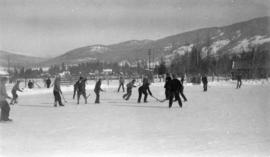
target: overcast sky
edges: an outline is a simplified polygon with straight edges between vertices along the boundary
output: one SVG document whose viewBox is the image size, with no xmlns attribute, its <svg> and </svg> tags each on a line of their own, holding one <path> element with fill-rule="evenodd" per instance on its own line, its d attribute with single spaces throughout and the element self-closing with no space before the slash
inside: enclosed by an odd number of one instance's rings
<svg viewBox="0 0 270 157">
<path fill-rule="evenodd" d="M 221 26 L 258 17 L 270 15 L 270 0 L 0 0 L 0 50 L 4 50 L 17 53 L 28 55 L 44 57 L 50 57 L 62 54 L 72 49 L 84 46 L 96 44 L 112 44 L 128 40 L 157 39 L 186 31 L 204 27 Z"/>
</svg>

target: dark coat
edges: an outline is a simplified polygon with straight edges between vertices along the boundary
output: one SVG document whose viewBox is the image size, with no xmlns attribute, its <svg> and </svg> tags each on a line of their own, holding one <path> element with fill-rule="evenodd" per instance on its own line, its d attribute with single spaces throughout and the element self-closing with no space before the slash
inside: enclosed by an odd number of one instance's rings
<svg viewBox="0 0 270 157">
<path fill-rule="evenodd" d="M 83 79 L 83 80 L 78 81 L 78 91 L 83 92 L 85 92 L 85 88 L 87 79 Z"/>
<path fill-rule="evenodd" d="M 47 79 L 46 82 L 46 84 L 50 85 L 51 84 L 51 80 L 49 79 Z"/>
<path fill-rule="evenodd" d="M 238 75 L 237 76 L 237 81 L 241 81 L 242 77 L 240 74 Z"/>
<path fill-rule="evenodd" d="M 171 92 L 180 91 L 184 90 L 183 89 L 183 86 L 181 82 L 177 79 L 176 78 L 168 82 L 169 85 L 168 85 Z"/>
<path fill-rule="evenodd" d="M 150 95 L 152 95 L 152 94 L 149 87 L 151 85 L 148 83 L 144 83 L 143 85 L 139 87 L 139 91 L 143 92 L 147 92 L 147 90 Z"/>
<path fill-rule="evenodd" d="M 203 76 L 202 79 L 203 84 L 207 84 L 208 82 L 207 77 L 205 76 Z"/>
<path fill-rule="evenodd" d="M 101 81 L 97 81 L 96 86 L 95 84 L 94 92 L 96 92 L 96 93 L 104 90 L 101 89 Z"/>
<path fill-rule="evenodd" d="M 169 89 L 170 88 L 169 83 L 172 79 L 170 78 L 172 77 L 166 77 L 166 78 L 165 82 L 166 80 L 164 87 L 165 89 Z"/>
</svg>

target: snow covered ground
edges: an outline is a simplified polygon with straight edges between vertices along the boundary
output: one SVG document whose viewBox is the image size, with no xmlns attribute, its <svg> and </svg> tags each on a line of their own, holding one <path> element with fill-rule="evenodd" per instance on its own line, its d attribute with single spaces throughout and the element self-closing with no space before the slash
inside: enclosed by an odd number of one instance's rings
<svg viewBox="0 0 270 157">
<path fill-rule="evenodd" d="M 31 157 L 54 157 L 107 156 L 225 156 L 270 156 L 270 106 L 269 93 L 270 87 L 269 82 L 244 82 L 242 89 L 235 89 L 235 81 L 209 83 L 209 92 L 202 92 L 202 86 L 187 84 L 184 90 L 189 101 L 184 103 L 181 110 L 175 102 L 170 110 L 168 106 L 168 102 L 160 103 L 149 96 L 148 103 L 137 103 L 137 88 L 133 89 L 133 94 L 130 101 L 123 101 L 122 92 L 116 93 L 117 84 L 113 83 L 109 86 L 103 85 L 106 90 L 101 96 L 101 104 L 94 104 L 93 82 L 86 87 L 91 94 L 88 105 L 82 103 L 78 106 L 72 98 L 72 87 L 64 87 L 64 93 L 68 103 L 63 107 L 53 107 L 53 97 L 50 89 L 35 89 L 31 91 L 26 89 L 24 93 L 20 93 L 19 104 L 12 106 L 10 116 L 14 121 L 9 123 L 0 123 L 0 157 L 20 157 L 24 156 Z M 153 94 L 157 97 L 164 98 L 163 83 L 156 83 L 151 86 Z"/>
</svg>

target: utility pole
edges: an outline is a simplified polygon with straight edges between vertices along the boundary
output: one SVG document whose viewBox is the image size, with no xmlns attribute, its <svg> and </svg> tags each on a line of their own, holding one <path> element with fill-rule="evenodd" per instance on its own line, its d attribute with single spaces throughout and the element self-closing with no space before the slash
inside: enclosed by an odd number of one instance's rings
<svg viewBox="0 0 270 157">
<path fill-rule="evenodd" d="M 149 64 L 148 68 L 150 71 L 150 66 L 151 54 L 151 49 L 149 49 L 148 52 L 149 60 Z"/>
<path fill-rule="evenodd" d="M 8 54 L 8 73 L 10 73 L 10 56 Z"/>
</svg>

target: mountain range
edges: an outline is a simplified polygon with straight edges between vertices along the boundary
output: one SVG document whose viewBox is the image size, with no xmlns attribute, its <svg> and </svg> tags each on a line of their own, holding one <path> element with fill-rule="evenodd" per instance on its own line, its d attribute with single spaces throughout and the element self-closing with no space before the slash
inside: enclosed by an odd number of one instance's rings
<svg viewBox="0 0 270 157">
<path fill-rule="evenodd" d="M 193 47 L 195 47 L 200 50 L 202 58 L 207 55 L 219 56 L 225 54 L 234 54 L 249 50 L 253 47 L 258 47 L 261 49 L 270 50 L 270 17 L 262 17 L 221 27 L 213 27 L 200 29 L 186 32 L 170 36 L 156 40 L 132 40 L 110 45 L 94 45 L 77 48 L 69 51 L 64 54 L 57 57 L 45 60 L 40 58 L 27 58 L 33 63 L 38 63 L 43 66 L 66 63 L 67 64 L 77 64 L 82 62 L 86 62 L 98 60 L 110 62 L 120 62 L 124 60 L 131 62 L 135 62 L 139 60 L 147 60 L 149 51 L 151 51 L 151 59 L 158 61 L 162 56 L 168 60 L 172 59 L 177 54 L 181 55 L 187 52 L 190 52 Z M 0 64 L 4 61 L 1 59 Z"/>
<path fill-rule="evenodd" d="M 42 58 L 29 56 L 17 54 L 5 51 L 0 50 L 0 66 L 4 67 L 8 67 L 9 64 L 12 67 L 25 67 L 34 66 L 46 60 L 47 59 Z"/>
</svg>

